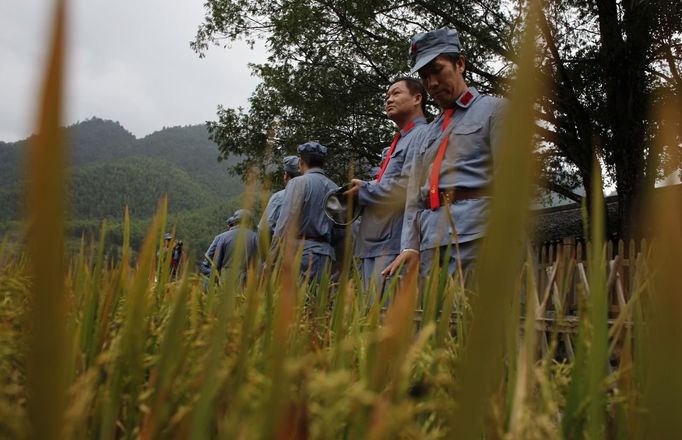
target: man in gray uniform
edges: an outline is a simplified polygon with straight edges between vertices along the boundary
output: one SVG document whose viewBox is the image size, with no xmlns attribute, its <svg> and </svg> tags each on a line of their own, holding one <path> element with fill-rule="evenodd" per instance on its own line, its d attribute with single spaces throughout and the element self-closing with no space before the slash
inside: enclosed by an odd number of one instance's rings
<svg viewBox="0 0 682 440">
<path fill-rule="evenodd" d="M 382 286 L 381 272 L 400 254 L 400 242 L 409 170 L 420 133 L 427 126 L 424 116 L 426 101 L 426 92 L 418 79 L 403 77 L 395 80 L 389 86 L 385 100 L 385 113 L 396 125 L 398 130 L 392 141 L 375 180 L 369 182 L 353 179 L 349 194 L 357 193 L 359 205 L 364 208 L 356 242 L 355 256 L 360 258 L 360 266 L 365 289 L 369 288 L 370 280 L 374 279 L 375 285 Z"/>
<path fill-rule="evenodd" d="M 215 236 L 204 255 L 204 259 L 203 259 L 199 270 L 201 274 L 206 276 L 210 276 L 215 255 L 216 250 L 218 245 L 224 237 L 234 226 L 235 222 L 233 214 L 225 222 L 227 230 Z"/>
<path fill-rule="evenodd" d="M 259 231 L 259 235 L 264 234 L 267 229 L 268 233 L 268 238 L 273 235 L 284 197 L 285 190 L 283 189 L 273 194 L 270 198 L 261 219 L 258 227 Z M 285 187 L 291 179 L 300 175 L 299 162 L 299 158 L 296 156 L 286 156 L 283 160 L 284 175 L 283 178 Z"/>
<path fill-rule="evenodd" d="M 214 263 L 217 271 L 227 270 L 238 263 L 241 274 L 241 278 L 244 279 L 249 265 L 253 263 L 257 257 L 257 233 L 252 229 L 253 221 L 253 217 L 250 211 L 243 209 L 238 209 L 233 216 L 234 223 L 234 227 L 225 233 L 219 240 L 216 247 Z M 238 262 L 236 259 L 236 245 L 239 238 L 240 234 L 244 234 L 242 254 Z"/>
<path fill-rule="evenodd" d="M 464 272 L 474 263 L 486 226 L 496 149 L 499 139 L 504 101 L 498 98 L 482 95 L 474 87 L 468 87 L 464 80 L 465 62 L 457 32 L 446 28 L 415 35 L 412 39 L 410 50 L 412 73 L 418 72 L 426 89 L 443 111 L 423 132 L 418 150 L 415 154 L 408 186 L 401 242 L 401 254 L 383 273 L 392 274 L 403 262 L 412 267 L 419 260 L 422 275 L 426 275 L 435 263 L 448 268 L 450 275 L 456 272 L 458 259 Z M 445 261 L 446 247 L 451 246 L 450 258 Z M 440 255 L 440 260 L 434 263 L 435 255 Z"/>
<path fill-rule="evenodd" d="M 339 189 L 337 185 L 326 176 L 323 169 L 327 150 L 326 147 L 316 142 L 308 142 L 298 146 L 297 150 L 300 156 L 300 167 L 302 175 L 290 180 L 287 185 L 279 217 L 273 235 L 273 249 L 282 245 L 287 246 L 286 251 L 293 253 L 302 245 L 303 255 L 300 268 L 301 274 L 309 274 L 311 279 L 319 280 L 326 265 L 330 265 L 335 258 L 333 248 L 331 244 L 333 223 L 324 213 L 323 204 L 326 195 L 330 192 Z"/>
</svg>

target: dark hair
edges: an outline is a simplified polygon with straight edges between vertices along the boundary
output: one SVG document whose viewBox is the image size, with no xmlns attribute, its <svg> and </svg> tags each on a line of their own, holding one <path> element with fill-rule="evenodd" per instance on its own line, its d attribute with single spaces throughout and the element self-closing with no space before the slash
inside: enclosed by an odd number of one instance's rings
<svg viewBox="0 0 682 440">
<path fill-rule="evenodd" d="M 283 172 L 288 176 L 288 177 L 292 179 L 299 176 L 301 174 L 298 172 L 294 173 L 286 171 Z"/>
<path fill-rule="evenodd" d="M 322 157 L 315 155 L 301 155 L 300 159 L 302 160 L 311 168 L 317 167 L 322 168 L 324 167 L 325 159 Z"/>
<path fill-rule="evenodd" d="M 422 111 L 426 116 L 426 103 L 428 95 L 421 81 L 416 78 L 403 76 L 396 78 L 389 84 L 389 88 L 395 84 L 399 82 L 404 82 L 411 95 L 419 94 L 421 97 L 421 105 Z"/>
<path fill-rule="evenodd" d="M 443 55 L 450 62 L 452 63 L 453 67 L 456 67 L 456 65 L 460 58 L 461 54 L 459 53 L 451 52 L 453 53 L 444 53 L 440 55 Z M 465 69 L 462 73 L 463 76 L 466 72 L 466 62 L 465 64 Z"/>
</svg>

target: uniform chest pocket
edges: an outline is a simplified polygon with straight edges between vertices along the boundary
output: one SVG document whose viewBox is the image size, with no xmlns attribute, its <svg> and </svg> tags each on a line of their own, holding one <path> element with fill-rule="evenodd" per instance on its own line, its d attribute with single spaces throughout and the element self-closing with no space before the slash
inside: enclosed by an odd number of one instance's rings
<svg viewBox="0 0 682 440">
<path fill-rule="evenodd" d="M 484 142 L 483 125 L 479 123 L 466 123 L 464 124 L 459 124 L 455 127 L 453 129 L 450 135 L 450 141 L 455 145 L 453 153 L 457 158 L 468 158 L 480 154 L 483 142 Z"/>
<path fill-rule="evenodd" d="M 392 154 L 391 153 L 391 158 L 395 158 L 395 157 L 403 155 L 405 148 L 404 147 L 400 148 L 401 147 L 396 147 L 396 148 Z"/>
</svg>

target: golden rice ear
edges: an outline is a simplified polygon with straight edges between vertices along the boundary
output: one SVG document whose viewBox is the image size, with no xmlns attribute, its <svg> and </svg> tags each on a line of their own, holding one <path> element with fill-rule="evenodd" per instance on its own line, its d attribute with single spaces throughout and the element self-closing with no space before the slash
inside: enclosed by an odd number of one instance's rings
<svg viewBox="0 0 682 440">
<path fill-rule="evenodd" d="M 40 99 L 37 134 L 30 143 L 28 161 L 27 211 L 29 226 L 29 247 L 33 281 L 30 326 L 30 343 L 28 361 L 28 416 L 31 430 L 30 437 L 38 439 L 60 437 L 63 431 L 68 375 L 68 361 L 71 349 L 66 327 L 67 308 L 64 285 L 65 269 L 64 249 L 66 148 L 60 127 L 62 114 L 63 80 L 66 22 L 66 0 L 54 1 L 55 10 L 47 64 L 44 71 L 43 89 Z"/>
</svg>

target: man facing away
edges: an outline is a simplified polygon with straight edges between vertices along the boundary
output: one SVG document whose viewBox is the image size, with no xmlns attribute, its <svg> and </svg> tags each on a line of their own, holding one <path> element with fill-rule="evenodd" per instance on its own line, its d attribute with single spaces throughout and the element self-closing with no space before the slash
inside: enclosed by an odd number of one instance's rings
<svg viewBox="0 0 682 440">
<path fill-rule="evenodd" d="M 253 223 L 253 217 L 250 211 L 243 209 L 238 209 L 233 216 L 234 226 L 221 237 L 216 246 L 215 257 L 214 262 L 215 268 L 219 273 L 223 270 L 228 270 L 237 264 L 241 281 L 245 278 L 248 266 L 254 263 L 257 257 L 257 233 L 252 229 Z M 237 245 L 241 237 L 242 243 L 242 248 L 238 250 Z"/>
<path fill-rule="evenodd" d="M 422 129 L 426 127 L 425 113 L 426 93 L 420 81 L 414 78 L 402 77 L 393 81 L 388 88 L 385 99 L 385 113 L 395 124 L 398 130 L 395 134 L 375 180 L 369 182 L 356 179 L 351 180 L 352 187 L 347 194 L 357 194 L 359 205 L 364 208 L 356 239 L 355 256 L 360 259 L 360 267 L 365 289 L 369 287 L 371 279 L 377 286 L 381 286 L 381 272 L 400 254 L 400 241 L 409 171 Z"/>
<path fill-rule="evenodd" d="M 504 100 L 480 94 L 474 87 L 468 87 L 464 79 L 465 63 L 457 31 L 445 28 L 415 35 L 412 39 L 410 50 L 412 73 L 418 72 L 423 84 L 442 112 L 424 131 L 419 147 L 415 154 L 408 186 L 401 242 L 401 253 L 385 271 L 385 276 L 394 273 L 402 263 L 414 268 L 419 261 L 422 275 L 427 275 L 434 263 L 447 269 L 451 275 L 457 271 L 459 262 L 464 273 L 474 264 L 485 229 L 490 199 L 489 195 L 493 181 L 493 168 L 502 120 Z M 447 247 L 451 256 L 446 258 Z"/>
<path fill-rule="evenodd" d="M 203 259 L 199 270 L 201 274 L 206 276 L 210 276 L 212 269 L 216 250 L 218 245 L 227 233 L 235 226 L 234 214 L 225 221 L 226 229 L 225 231 L 215 236 L 204 255 L 204 259 Z"/>
<path fill-rule="evenodd" d="M 273 235 L 284 197 L 285 190 L 283 189 L 271 195 L 258 227 L 260 237 L 262 237 L 266 230 L 269 238 Z M 291 179 L 300 175 L 299 160 L 298 156 L 286 156 L 283 160 L 283 167 L 284 173 L 283 178 L 285 187 Z"/>
<path fill-rule="evenodd" d="M 333 222 L 324 214 L 323 205 L 325 197 L 329 192 L 336 190 L 338 186 L 325 175 L 324 167 L 327 151 L 326 147 L 316 142 L 308 142 L 298 146 L 297 150 L 300 156 L 300 168 L 302 175 L 291 179 L 287 184 L 279 217 L 274 231 L 272 249 L 284 246 L 285 257 L 293 255 L 299 246 L 303 246 L 303 252 L 300 269 L 302 276 L 308 274 L 312 280 L 319 280 L 326 266 L 330 266 L 335 257 L 331 242 L 332 238 Z"/>
</svg>

